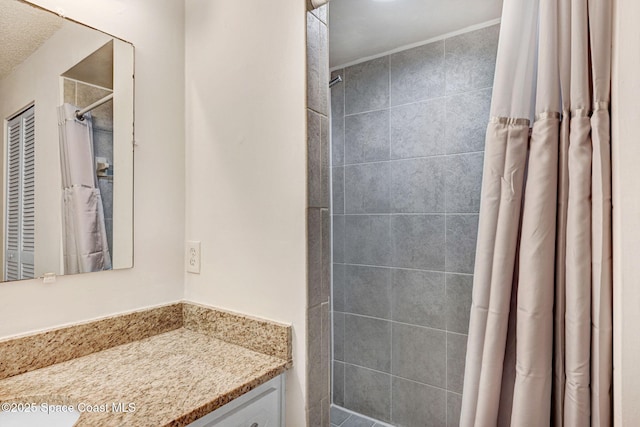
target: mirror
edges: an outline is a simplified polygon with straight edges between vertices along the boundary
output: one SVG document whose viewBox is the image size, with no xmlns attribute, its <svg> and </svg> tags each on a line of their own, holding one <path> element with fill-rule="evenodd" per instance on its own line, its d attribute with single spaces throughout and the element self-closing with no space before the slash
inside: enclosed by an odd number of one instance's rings
<svg viewBox="0 0 640 427">
<path fill-rule="evenodd" d="M 0 0 L 0 119 L 4 122 L 0 168 L 2 247 L 0 251 L 0 276 L 4 281 L 128 268 L 133 266 L 133 104 L 134 47 L 129 43 L 20 0 Z"/>
</svg>

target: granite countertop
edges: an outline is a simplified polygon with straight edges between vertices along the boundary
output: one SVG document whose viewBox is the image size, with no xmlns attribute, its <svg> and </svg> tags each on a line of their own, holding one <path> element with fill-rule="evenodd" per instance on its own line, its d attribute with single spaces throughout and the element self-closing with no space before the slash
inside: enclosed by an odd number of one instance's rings
<svg viewBox="0 0 640 427">
<path fill-rule="evenodd" d="M 177 329 L 28 372 L 0 380 L 0 402 L 28 402 L 72 405 L 77 409 L 97 408 L 99 412 L 82 412 L 76 427 L 117 426 L 136 427 L 185 426 L 283 372 L 291 365 L 290 361 L 260 353 L 221 340 L 206 334 L 182 327 Z M 120 404 L 125 408 L 136 409 L 132 412 L 114 412 L 112 404 Z"/>
</svg>

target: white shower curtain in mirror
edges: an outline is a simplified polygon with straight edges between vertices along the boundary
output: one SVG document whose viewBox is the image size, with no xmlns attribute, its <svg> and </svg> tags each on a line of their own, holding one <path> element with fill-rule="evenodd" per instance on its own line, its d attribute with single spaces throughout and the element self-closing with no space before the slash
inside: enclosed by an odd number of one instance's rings
<svg viewBox="0 0 640 427">
<path fill-rule="evenodd" d="M 111 259 L 108 247 L 102 199 L 97 183 L 94 159 L 92 122 L 90 113 L 86 113 L 84 121 L 77 120 L 74 113 L 79 109 L 69 103 L 58 107 L 59 131 L 63 194 L 63 243 L 64 273 L 69 274 L 99 271 L 111 269 Z"/>
<path fill-rule="evenodd" d="M 504 0 L 490 123 L 487 130 L 480 220 L 460 426 L 609 426 L 612 422 L 612 285 L 610 121 L 609 117 L 611 30 L 611 0 Z"/>
</svg>

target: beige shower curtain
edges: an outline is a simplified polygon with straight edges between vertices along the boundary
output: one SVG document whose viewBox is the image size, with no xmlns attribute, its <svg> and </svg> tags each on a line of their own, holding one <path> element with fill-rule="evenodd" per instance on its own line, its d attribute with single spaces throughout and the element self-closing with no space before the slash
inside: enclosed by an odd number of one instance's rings
<svg viewBox="0 0 640 427">
<path fill-rule="evenodd" d="M 612 422 L 612 265 L 611 242 L 611 177 L 609 115 L 611 31 L 611 0 L 504 0 L 492 106 L 492 118 L 487 129 L 483 187 L 461 418 L 460 426 L 610 426 Z"/>
</svg>

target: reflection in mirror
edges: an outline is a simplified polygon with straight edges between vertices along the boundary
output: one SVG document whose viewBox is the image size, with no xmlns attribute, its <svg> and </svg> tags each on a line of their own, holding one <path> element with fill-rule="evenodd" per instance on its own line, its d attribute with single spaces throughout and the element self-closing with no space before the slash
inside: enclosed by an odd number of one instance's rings
<svg viewBox="0 0 640 427">
<path fill-rule="evenodd" d="M 61 275 L 132 267 L 133 167 L 133 45 L 112 36 L 69 20 L 19 0 L 0 0 L 3 12 L 0 16 L 0 118 L 4 121 L 0 170 L 0 186 L 3 192 L 0 267 L 3 280 L 29 279 L 51 273 Z"/>
</svg>

